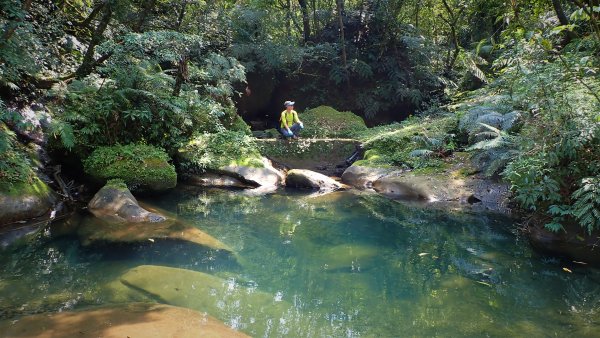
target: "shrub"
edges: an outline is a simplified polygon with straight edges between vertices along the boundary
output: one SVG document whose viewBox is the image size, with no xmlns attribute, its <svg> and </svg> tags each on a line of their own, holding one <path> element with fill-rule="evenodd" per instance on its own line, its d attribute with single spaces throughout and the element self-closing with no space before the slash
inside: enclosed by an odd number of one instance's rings
<svg viewBox="0 0 600 338">
<path fill-rule="evenodd" d="M 170 159 L 166 153 L 161 149 L 152 146 L 140 144 L 131 144 L 122 146 L 100 147 L 93 152 L 84 162 L 84 171 L 94 178 L 101 181 L 105 181 L 113 179 L 121 179 L 133 190 L 145 190 L 158 191 L 168 189 L 174 187 L 177 182 L 177 176 L 174 166 L 168 163 Z"/>
<path fill-rule="evenodd" d="M 208 169 L 216 170 L 228 165 L 240 165 L 254 167 L 263 167 L 262 157 L 253 138 L 241 132 L 229 131 L 222 131 L 224 132 L 209 134 L 209 133 L 197 135 L 183 147 L 179 151 L 180 165 L 182 170 L 186 172 L 201 172 Z"/>
</svg>

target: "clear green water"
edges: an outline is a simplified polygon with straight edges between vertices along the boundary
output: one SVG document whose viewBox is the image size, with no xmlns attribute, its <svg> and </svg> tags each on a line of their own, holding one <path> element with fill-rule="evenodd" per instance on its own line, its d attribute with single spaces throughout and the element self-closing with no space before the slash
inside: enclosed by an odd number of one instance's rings
<svg viewBox="0 0 600 338">
<path fill-rule="evenodd" d="M 0 250 L 0 318 L 11 319 L 34 313 L 70 310 L 96 305 L 140 301 L 158 301 L 155 297 L 124 286 L 119 277 L 129 269 L 143 264 L 174 267 L 203 272 L 219 277 L 231 286 L 261 291 L 292 307 L 284 314 L 274 313 L 266 326 L 244 320 L 253 314 L 241 313 L 235 299 L 226 299 L 228 306 L 220 306 L 218 313 L 208 313 L 255 337 L 430 337 L 485 336 L 574 337 L 600 337 L 600 274 L 598 270 L 574 265 L 534 253 L 523 238 L 515 235 L 514 221 L 500 216 L 429 210 L 388 200 L 379 196 L 346 192 L 317 197 L 285 192 L 261 197 L 244 196 L 238 193 L 182 188 L 148 202 L 176 214 L 182 220 L 194 225 L 232 247 L 238 255 L 234 258 L 180 242 L 150 242 L 132 245 L 81 246 L 76 237 L 59 235 L 51 227 Z"/>
</svg>

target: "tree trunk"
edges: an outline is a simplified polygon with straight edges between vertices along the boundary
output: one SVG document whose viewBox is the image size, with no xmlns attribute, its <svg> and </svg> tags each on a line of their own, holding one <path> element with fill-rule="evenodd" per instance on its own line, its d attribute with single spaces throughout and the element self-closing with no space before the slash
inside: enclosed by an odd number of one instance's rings
<svg viewBox="0 0 600 338">
<path fill-rule="evenodd" d="M 566 26 L 570 24 L 570 22 L 564 11 L 561 3 L 560 0 L 552 0 L 552 4 L 561 25 Z M 575 39 L 575 34 L 570 30 L 566 30 L 565 33 L 563 44 L 565 45 L 569 43 L 574 37 Z"/>
<path fill-rule="evenodd" d="M 336 0 L 337 9 L 338 13 L 338 20 L 340 31 L 340 40 L 342 51 L 342 60 L 346 79 L 348 82 L 347 69 L 347 57 L 345 43 L 344 25 L 343 14 L 343 1 L 345 0 Z"/>
<path fill-rule="evenodd" d="M 592 9 L 594 5 L 597 5 L 597 1 L 592 3 L 588 1 L 589 4 L 587 5 L 580 0 L 571 0 L 572 4 L 573 3 L 583 10 L 590 18 L 590 24 L 592 29 L 596 35 L 596 39 L 600 40 L 600 28 L 598 24 L 597 16 L 596 12 Z"/>
<path fill-rule="evenodd" d="M 77 70 L 76 73 L 77 78 L 82 78 L 90 74 L 93 70 L 97 62 L 94 59 L 95 47 L 102 41 L 104 33 L 109 24 L 112 17 L 112 9 L 110 5 L 106 6 L 101 20 L 96 28 L 92 37 L 92 39 L 84 56 L 83 62 Z"/>
<path fill-rule="evenodd" d="M 287 38 L 290 39 L 291 37 L 291 23 L 292 19 L 291 6 L 291 0 L 287 0 L 287 4 L 286 23 L 286 30 Z"/>
<path fill-rule="evenodd" d="M 189 58 L 186 56 L 181 57 L 181 58 L 179 62 L 175 85 L 173 91 L 172 95 L 176 97 L 180 95 L 181 88 L 184 82 L 187 81 L 188 77 L 188 62 Z"/>
<path fill-rule="evenodd" d="M 179 32 L 181 31 L 181 27 L 183 23 L 183 21 L 185 17 L 187 6 L 187 1 L 183 1 L 181 4 L 180 11 L 178 14 L 178 17 L 176 25 L 176 31 Z"/>
<path fill-rule="evenodd" d="M 418 32 L 419 26 L 419 19 L 421 6 L 420 1 L 417 1 L 415 5 L 414 18 L 415 16 L 415 27 Z"/>
<path fill-rule="evenodd" d="M 304 42 L 306 42 L 310 41 L 310 34 L 311 32 L 310 27 L 310 23 L 309 14 L 307 6 L 307 1 L 305 0 L 298 0 L 299 6 L 300 4 L 303 20 L 303 30 Z"/>
<path fill-rule="evenodd" d="M 102 2 L 95 6 L 90 14 L 81 22 L 77 24 L 79 26 L 84 28 L 88 28 L 90 24 L 96 17 L 101 11 L 104 6 L 105 6 L 105 2 Z"/>
<path fill-rule="evenodd" d="M 143 7 L 138 19 L 133 28 L 133 31 L 138 33 L 143 31 L 142 30 L 143 26 L 145 23 L 148 16 L 154 7 L 155 5 L 156 0 L 145 0 L 143 4 Z"/>
<path fill-rule="evenodd" d="M 448 57 L 446 64 L 446 74 L 449 75 L 455 64 L 458 58 L 460 52 L 460 48 L 458 36 L 456 28 L 457 28 L 458 21 L 462 14 L 464 9 L 458 12 L 460 13 L 455 13 L 453 9 L 448 4 L 447 0 L 442 0 L 442 3 L 448 15 L 448 18 L 440 17 L 448 24 L 450 31 L 450 38 L 454 47 L 451 53 L 450 51 Z"/>
</svg>

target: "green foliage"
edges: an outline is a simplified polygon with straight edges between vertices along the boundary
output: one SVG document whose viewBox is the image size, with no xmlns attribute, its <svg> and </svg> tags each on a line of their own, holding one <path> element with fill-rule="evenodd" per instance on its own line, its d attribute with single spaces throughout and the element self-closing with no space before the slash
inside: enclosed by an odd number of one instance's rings
<svg viewBox="0 0 600 338">
<path fill-rule="evenodd" d="M 511 183 L 515 198 L 524 208 L 542 215 L 548 229 L 556 231 L 564 228 L 570 224 L 579 224 L 589 232 L 598 229 L 597 178 L 600 173 L 600 147 L 600 127 L 597 122 L 600 102 L 596 97 L 600 84 L 592 69 L 596 63 L 585 57 L 588 53 L 579 49 L 585 41 L 575 41 L 565 48 L 566 52 L 556 59 L 556 53 L 548 49 L 547 42 L 541 43 L 547 37 L 541 32 L 532 32 L 529 36 L 524 35 L 515 48 L 507 50 L 497 64 L 503 74 L 495 86 L 509 91 L 516 105 L 529 110 L 532 114 L 522 114 L 524 119 L 518 140 L 519 154 L 506 168 L 503 175 Z"/>
<path fill-rule="evenodd" d="M 175 186 L 177 182 L 177 176 L 174 166 L 168 163 L 170 160 L 169 156 L 161 149 L 152 146 L 141 144 L 130 144 L 122 146 L 98 147 L 84 162 L 84 168 L 87 173 L 96 179 L 103 181 L 107 181 L 113 179 L 120 179 L 124 181 L 131 190 L 162 190 L 171 188 Z"/>
<path fill-rule="evenodd" d="M 126 182 L 122 179 L 118 178 L 114 179 L 111 179 L 106 182 L 105 186 L 122 190 L 124 190 L 128 189 Z"/>
<path fill-rule="evenodd" d="M 5 190 L 16 184 L 25 183 L 31 183 L 37 177 L 32 169 L 32 164 L 29 156 L 21 144 L 17 142 L 16 138 L 14 133 L 8 129 L 4 123 L 0 121 L 0 153 L 2 153 L 0 160 L 0 190 Z"/>
<path fill-rule="evenodd" d="M 225 131 L 217 133 L 209 134 L 208 133 L 196 135 L 195 137 L 179 150 L 180 166 L 182 171 L 195 173 L 207 170 L 217 170 L 225 166 L 232 165 L 237 165 L 253 167 L 264 167 L 262 157 L 253 138 L 241 132 L 229 131 Z"/>
<path fill-rule="evenodd" d="M 173 153 L 197 131 L 218 132 L 228 128 L 249 132 L 248 128 L 237 115 L 231 97 L 234 93 L 233 83 L 245 81 L 244 69 L 236 60 L 213 53 L 201 54 L 202 42 L 199 37 L 172 32 L 153 32 L 126 35 L 123 43 L 107 42 L 99 49 L 106 53 L 112 53 L 110 60 L 101 71 L 107 78 L 90 77 L 70 84 L 66 91 L 55 90 L 55 95 L 64 98 L 64 105 L 56 108 L 64 111 L 54 125 L 53 133 L 61 138 L 63 145 L 74 150 L 83 157 L 98 146 L 143 142 L 161 147 Z M 178 95 L 174 95 L 175 78 L 172 70 L 164 69 L 159 65 L 174 62 L 194 54 L 198 63 L 189 62 L 189 83 L 183 86 Z"/>
<path fill-rule="evenodd" d="M 303 136 L 322 138 L 352 138 L 361 132 L 366 130 L 367 128 L 362 118 L 350 112 L 340 112 L 329 106 L 319 106 L 319 107 L 311 109 L 299 115 L 300 120 L 304 123 L 305 128 L 302 133 Z"/>
</svg>

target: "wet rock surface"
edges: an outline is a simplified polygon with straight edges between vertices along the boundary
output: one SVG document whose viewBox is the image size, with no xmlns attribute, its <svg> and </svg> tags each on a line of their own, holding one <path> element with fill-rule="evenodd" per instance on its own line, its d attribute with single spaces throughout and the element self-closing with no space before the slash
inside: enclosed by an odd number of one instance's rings
<svg viewBox="0 0 600 338">
<path fill-rule="evenodd" d="M 50 211 L 56 199 L 56 198 L 44 182 L 39 181 L 31 186 L 34 188 L 20 189 L 18 188 L 13 191 L 4 192 L 0 190 L 0 225 L 26 220 L 42 216 Z"/>
<path fill-rule="evenodd" d="M 132 223 L 141 222 L 158 223 L 167 220 L 164 216 L 154 213 L 148 211 L 139 206 L 138 202 L 128 189 L 114 186 L 107 185 L 97 192 L 88 205 L 88 210 L 97 217 L 110 222 L 128 222 Z"/>
<path fill-rule="evenodd" d="M 184 179 L 186 183 L 191 185 L 203 187 L 224 187 L 235 188 L 246 188 L 251 187 L 247 184 L 243 184 L 240 180 L 230 176 L 222 174 L 212 173 L 207 173 L 201 174 L 192 174 L 186 175 Z"/>
<path fill-rule="evenodd" d="M 341 177 L 343 183 L 347 184 L 361 190 L 366 189 L 372 188 L 372 183 L 378 179 L 384 176 L 389 175 L 396 171 L 396 169 L 390 168 L 381 168 L 352 165 L 345 170 Z"/>
<path fill-rule="evenodd" d="M 460 177 L 454 176 L 450 173 L 438 173 L 425 175 L 406 172 L 393 176 L 385 176 L 373 182 L 373 189 L 378 192 L 390 198 L 402 200 L 420 201 L 442 205 L 450 203 L 457 203 L 463 206 L 483 211 L 496 211 L 506 213 L 510 213 L 509 202 L 510 192 L 507 184 L 477 177 Z"/>
<path fill-rule="evenodd" d="M 280 185 L 284 180 L 284 175 L 278 170 L 274 168 L 269 160 L 265 158 L 262 159 L 264 167 L 259 168 L 235 165 L 231 165 L 220 168 L 218 173 L 232 177 L 244 183 L 253 187 L 276 186 Z"/>
</svg>

